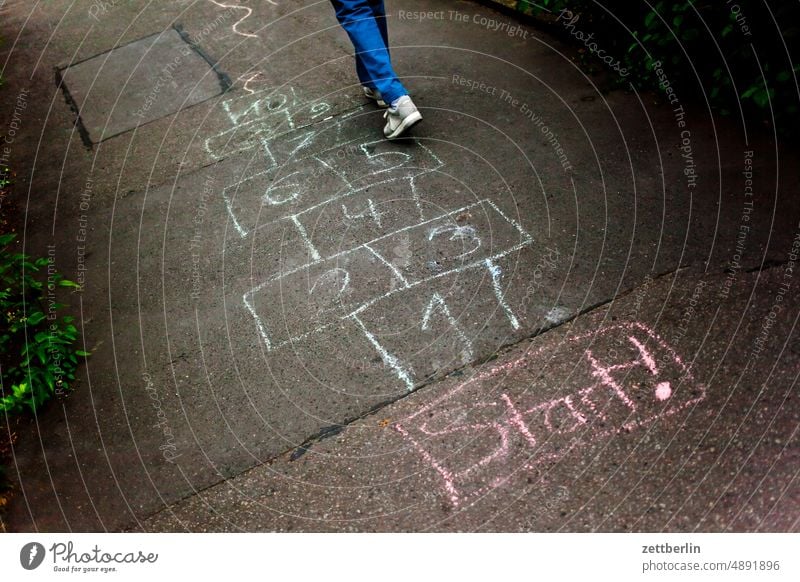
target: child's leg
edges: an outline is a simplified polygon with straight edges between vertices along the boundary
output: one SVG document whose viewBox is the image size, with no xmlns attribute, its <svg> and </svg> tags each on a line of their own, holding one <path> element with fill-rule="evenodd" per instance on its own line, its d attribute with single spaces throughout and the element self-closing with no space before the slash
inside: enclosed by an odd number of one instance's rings
<svg viewBox="0 0 800 582">
<path fill-rule="evenodd" d="M 384 4 L 384 0 L 370 0 L 370 4 L 373 12 L 374 17 L 378 25 L 383 40 L 388 52 L 389 50 L 388 27 L 386 17 L 386 13 Z"/>
<path fill-rule="evenodd" d="M 398 79 L 392 67 L 386 42 L 388 35 L 385 19 L 385 11 L 382 0 L 331 0 L 336 12 L 337 19 L 348 34 L 355 49 L 357 73 L 362 84 L 380 91 L 384 100 L 389 103 L 408 93 Z M 376 13 L 384 15 L 376 19 Z"/>
</svg>

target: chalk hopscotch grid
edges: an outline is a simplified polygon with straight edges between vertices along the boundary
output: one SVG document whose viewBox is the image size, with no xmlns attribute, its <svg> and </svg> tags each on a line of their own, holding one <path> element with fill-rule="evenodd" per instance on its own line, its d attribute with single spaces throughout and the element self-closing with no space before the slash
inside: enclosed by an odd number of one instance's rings
<svg viewBox="0 0 800 582">
<path fill-rule="evenodd" d="M 534 243 L 532 237 L 515 221 L 511 219 L 490 200 L 485 199 L 424 221 L 410 225 L 376 238 L 359 246 L 326 257 L 313 260 L 283 273 L 277 274 L 247 292 L 243 296 L 243 302 L 256 322 L 258 331 L 269 351 L 281 348 L 291 343 L 299 342 L 313 334 L 319 333 L 336 324 L 336 321 L 318 327 L 313 330 L 273 345 L 265 325 L 255 309 L 252 297 L 266 286 L 298 272 L 326 261 L 336 259 L 363 249 L 376 256 L 385 264 L 390 263 L 373 248 L 377 242 L 420 227 L 455 216 L 479 206 L 487 205 L 517 230 L 523 241 L 489 257 L 437 273 L 413 282 L 407 281 L 404 277 L 400 279 L 403 286 L 365 302 L 351 312 L 337 319 L 338 322 L 356 316 L 373 305 L 398 293 L 446 276 L 481 267 L 486 266 L 495 282 L 499 276 L 499 268 L 493 262 Z M 509 318 L 513 327 L 518 321 L 506 304 L 502 290 L 499 283 L 493 285 L 494 292 Z"/>
<path fill-rule="evenodd" d="M 394 155 L 404 155 L 404 161 L 394 166 L 371 171 L 363 176 L 362 179 L 398 170 L 418 172 L 411 176 L 398 176 L 356 187 L 339 171 L 334 168 L 321 157 L 327 153 L 341 149 L 364 138 L 356 138 L 349 141 L 340 143 L 321 152 L 293 160 L 293 164 L 313 160 L 329 170 L 343 181 L 344 185 L 340 192 L 329 198 L 293 214 L 276 218 L 258 225 L 257 230 L 268 227 L 274 223 L 295 218 L 374 187 L 402 180 L 408 180 L 414 201 L 421 215 L 422 211 L 420 197 L 414 180 L 426 174 L 431 173 L 443 167 L 444 163 L 425 146 L 419 145 L 434 161 L 436 165 L 430 168 L 404 165 L 411 159 L 411 155 L 404 152 L 385 152 Z M 243 239 L 252 232 L 244 227 L 236 214 L 234 203 L 236 196 L 245 184 L 268 174 L 274 170 L 277 165 L 275 162 L 270 168 L 257 172 L 227 186 L 221 191 L 226 209 L 237 232 Z M 284 203 L 292 201 L 291 199 L 275 203 L 270 198 L 270 193 L 273 188 L 301 172 L 296 171 L 281 177 L 267 189 L 261 197 L 261 202 L 271 206 L 279 206 Z M 383 143 L 379 140 L 361 143 L 358 147 L 364 152 L 369 145 Z M 374 160 L 386 154 L 382 153 L 375 156 L 368 156 L 368 163 L 374 164 Z M 305 140 L 297 149 L 308 145 Z"/>
<path fill-rule="evenodd" d="M 312 114 L 308 120 L 312 121 L 320 117 L 330 110 L 331 105 L 325 102 L 300 102 L 293 87 L 287 87 L 289 95 L 277 92 L 276 89 L 265 89 L 223 101 L 221 105 L 232 126 L 219 133 L 206 138 L 204 146 L 208 154 L 217 158 L 265 145 L 279 133 L 288 133 L 298 128 L 294 118 L 295 113 L 307 108 Z M 262 94 L 242 111 L 237 112 L 231 111 L 231 105 L 238 101 L 247 101 Z M 217 151 L 214 141 L 224 141 L 221 151 Z M 277 98 L 278 104 L 272 105 Z M 243 121 L 239 121 L 243 118 L 250 118 Z"/>
<path fill-rule="evenodd" d="M 257 99 L 236 114 L 231 109 L 231 103 L 252 98 L 253 94 L 224 101 L 222 105 L 232 126 L 217 136 L 213 136 L 206 141 L 206 149 L 213 155 L 210 140 L 230 132 L 236 132 L 242 128 L 261 123 L 276 115 L 281 115 L 282 121 L 288 124 L 287 132 L 295 129 L 293 117 L 288 105 L 289 96 L 266 89 L 257 93 L 267 93 L 266 97 Z M 238 233 L 244 238 L 249 234 L 236 215 L 233 205 L 233 201 L 241 186 L 247 182 L 274 170 L 279 166 L 269 143 L 276 137 L 265 124 L 262 133 L 267 134 L 258 136 L 258 143 L 248 143 L 238 149 L 251 149 L 260 144 L 268 160 L 268 168 L 229 185 L 222 190 L 226 208 Z M 301 162 L 312 158 L 330 170 L 346 183 L 346 188 L 352 189 L 338 198 L 357 193 L 363 189 L 353 190 L 351 184 L 342 173 L 336 170 L 321 158 L 322 155 L 361 141 L 364 137 L 356 137 L 336 144 L 318 153 L 295 160 L 293 156 L 314 141 L 324 130 L 312 130 L 300 135 L 302 141 L 290 152 L 288 159 L 292 162 Z M 403 161 L 391 167 L 371 171 L 367 176 L 388 172 L 406 165 L 411 158 L 411 154 L 396 151 L 374 154 L 369 151 L 369 146 L 383 142 L 381 139 L 362 143 L 358 146 L 372 166 L 377 159 L 401 155 Z M 418 149 L 424 150 L 436 164 L 431 168 L 411 168 L 419 171 L 413 178 L 443 167 L 444 163 L 428 148 L 418 143 Z M 317 117 L 329 109 L 330 105 L 324 102 L 315 104 L 310 109 Z M 422 211 L 416 185 L 412 180 L 410 186 L 422 218 Z M 293 88 L 289 87 L 292 106 L 296 105 L 298 98 Z M 269 193 L 274 184 L 265 193 L 262 200 L 270 203 Z M 240 119 L 249 117 L 255 111 L 256 118 L 240 123 Z M 290 175 L 281 177 L 277 182 L 282 182 L 299 172 L 294 172 Z M 283 99 L 273 106 L 272 101 L 277 98 Z M 231 188 L 235 190 L 233 197 L 228 193 Z M 336 123 L 335 127 L 340 127 L 340 123 Z"/>
<path fill-rule="evenodd" d="M 409 166 L 412 157 L 409 153 L 394 151 L 374 153 L 369 146 L 385 143 L 382 139 L 363 142 L 363 136 L 339 142 L 321 152 L 294 159 L 296 154 L 313 143 L 321 132 L 312 130 L 289 142 L 300 141 L 288 155 L 289 163 L 300 163 L 312 160 L 329 171 L 345 185 L 341 191 L 323 201 L 293 213 L 273 219 L 248 230 L 239 218 L 234 207 L 236 196 L 246 185 L 274 171 L 279 166 L 270 141 L 276 137 L 273 125 L 276 120 L 289 130 L 296 129 L 291 107 L 297 106 L 297 94 L 289 87 L 290 95 L 276 94 L 265 89 L 266 97 L 257 99 L 236 113 L 231 109 L 234 101 L 252 98 L 256 93 L 240 98 L 225 101 L 222 105 L 229 118 L 232 127 L 206 140 L 206 149 L 212 155 L 214 141 L 229 135 L 226 150 L 235 133 L 245 129 L 246 138 L 235 151 L 261 146 L 267 162 L 267 169 L 259 171 L 225 187 L 222 192 L 224 203 L 235 229 L 242 238 L 282 221 L 289 221 L 304 242 L 312 261 L 286 272 L 275 275 L 243 295 L 243 303 L 254 319 L 258 332 L 269 352 L 322 331 L 343 320 L 350 320 L 358 326 L 386 364 L 411 391 L 414 387 L 413 372 L 386 350 L 358 317 L 365 310 L 388 297 L 442 277 L 485 266 L 490 274 L 495 295 L 513 329 L 519 329 L 519 322 L 505 300 L 501 285 L 502 272 L 496 261 L 533 243 L 532 238 L 516 221 L 509 218 L 491 200 L 483 200 L 425 221 L 417 178 L 444 167 L 443 161 L 424 145 L 418 144 L 417 151 L 423 151 L 434 162 L 432 167 Z M 272 342 L 266 325 L 255 309 L 253 297 L 267 285 L 307 268 L 362 250 L 370 253 L 389 269 L 402 286 L 365 302 L 337 320 L 276 344 Z M 389 261 L 374 249 L 374 244 L 385 239 L 438 220 L 442 220 L 480 205 L 487 205 L 521 234 L 522 242 L 492 256 L 411 282 Z M 312 242 L 300 219 L 304 215 L 372 188 L 402 180 L 407 181 L 421 222 L 394 231 L 353 248 L 324 258 Z M 356 187 L 343 172 L 335 168 L 324 159 L 325 155 L 360 142 L 358 146 L 373 169 L 357 180 L 400 170 L 407 174 Z M 272 196 L 275 188 L 282 188 L 302 171 L 294 171 L 273 181 L 260 197 L 261 203 L 274 207 L 296 201 L 301 193 L 296 191 L 277 199 Z M 443 298 L 435 294 L 423 319 L 423 329 L 432 311 L 437 309 L 443 312 L 466 345 L 464 356 L 471 358 L 472 348 L 470 341 L 456 324 Z M 325 103 L 317 103 L 309 110 L 318 116 L 331 107 Z M 380 228 L 380 216 L 370 198 L 367 203 L 373 218 Z M 349 216 L 346 205 L 342 204 L 343 215 Z"/>
</svg>

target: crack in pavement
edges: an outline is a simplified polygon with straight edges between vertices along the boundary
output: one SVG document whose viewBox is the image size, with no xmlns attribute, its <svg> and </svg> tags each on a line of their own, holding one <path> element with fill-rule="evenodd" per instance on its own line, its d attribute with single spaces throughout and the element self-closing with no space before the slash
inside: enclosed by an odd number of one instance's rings
<svg viewBox="0 0 800 582">
<path fill-rule="evenodd" d="M 293 462 L 304 456 L 316 444 L 327 439 L 340 435 L 355 423 L 368 417 L 415 394 L 428 387 L 440 384 L 450 378 L 464 376 L 466 368 L 477 368 L 512 350 L 521 344 L 533 340 L 572 322 L 578 318 L 587 315 L 634 293 L 643 286 L 639 284 L 609 299 L 595 303 L 576 312 L 571 316 L 549 325 L 541 326 L 532 333 L 515 341 L 503 345 L 489 355 L 458 367 L 441 377 L 428 379 L 410 391 L 388 399 L 373 406 L 361 413 L 345 419 L 341 423 L 327 426 L 307 438 L 299 445 L 288 448 L 249 468 L 202 488 L 197 489 L 192 493 L 179 499 L 151 514 L 146 515 L 138 521 L 144 522 L 168 510 L 172 507 L 188 499 L 221 485 L 230 480 L 267 466 L 288 456 L 288 461 Z M 688 264 L 659 274 L 647 280 L 647 286 L 691 268 Z M 132 527 L 123 531 L 132 531 Z"/>
</svg>

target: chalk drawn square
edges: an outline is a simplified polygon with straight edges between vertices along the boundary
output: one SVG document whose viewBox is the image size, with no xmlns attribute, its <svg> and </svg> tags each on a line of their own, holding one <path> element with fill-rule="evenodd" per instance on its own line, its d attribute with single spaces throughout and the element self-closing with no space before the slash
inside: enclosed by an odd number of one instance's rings
<svg viewBox="0 0 800 582">
<path fill-rule="evenodd" d="M 80 62 L 72 64 L 59 71 L 65 91 L 78 109 L 80 119 L 92 143 L 97 143 L 135 128 L 146 123 L 159 119 L 222 94 L 230 86 L 226 76 L 218 73 L 209 60 L 176 29 L 170 28 L 162 32 L 149 36 Z"/>
<path fill-rule="evenodd" d="M 498 261 L 532 244 L 532 237 L 493 202 L 442 171 L 445 162 L 427 145 L 419 142 L 398 143 L 362 137 L 360 124 L 342 117 L 334 123 L 321 122 L 312 127 L 265 138 L 240 179 L 221 190 L 230 220 L 241 238 L 248 239 L 254 249 L 273 249 L 276 255 L 251 266 L 252 288 L 243 294 L 243 301 L 268 352 L 296 345 L 333 328 L 355 328 L 377 353 L 381 369 L 398 378 L 409 391 L 425 378 L 418 378 L 412 366 L 384 347 L 379 336 L 361 319 L 364 312 L 388 301 L 413 305 L 420 299 L 441 304 L 435 309 L 446 314 L 448 308 L 443 297 L 423 297 L 431 288 L 425 284 L 472 271 L 479 273 L 471 282 L 485 280 L 510 329 L 519 330 L 521 325 L 505 299 L 503 273 Z M 240 124 L 251 116 L 256 120 L 277 115 L 286 105 L 281 101 L 259 104 L 255 97 L 235 106 L 227 102 L 232 124 Z M 454 194 L 443 200 L 429 197 L 431 183 Z M 466 348 L 461 355 L 462 364 L 472 360 L 473 351 Z M 422 312 L 420 325 L 427 326 Z"/>
<path fill-rule="evenodd" d="M 234 228 L 242 238 L 250 235 L 260 226 L 273 225 L 277 222 L 284 220 L 287 224 L 295 220 L 299 208 L 301 213 L 308 206 L 307 199 L 319 192 L 325 192 L 332 197 L 340 197 L 349 190 L 349 185 L 330 168 L 313 159 L 301 164 L 292 164 L 286 167 L 265 169 L 260 169 L 260 164 L 253 164 L 247 168 L 252 172 L 221 190 L 224 202 Z"/>
<path fill-rule="evenodd" d="M 310 335 L 321 331 L 343 320 L 374 297 L 383 295 L 389 288 L 392 277 L 390 269 L 379 261 L 367 250 L 363 248 L 319 262 L 311 262 L 281 276 L 271 279 L 246 295 L 246 302 L 257 322 L 263 339 L 269 349 L 278 349 L 288 344 L 301 342 Z"/>
<path fill-rule="evenodd" d="M 468 503 L 544 464 L 554 463 L 588 445 L 622 432 L 630 432 L 688 409 L 705 398 L 705 388 L 696 382 L 691 372 L 671 346 L 643 324 L 633 323 L 610 326 L 597 332 L 572 338 L 567 349 L 557 354 L 535 351 L 516 360 L 487 369 L 425 406 L 394 426 L 427 465 L 440 476 L 443 492 L 455 507 Z M 514 386 L 525 385 L 525 379 L 542 377 L 553 379 L 571 377 L 579 383 L 566 394 L 542 399 L 535 383 L 523 393 L 511 393 L 502 387 L 511 377 Z M 614 353 L 599 355 L 593 347 L 599 339 L 613 341 Z M 575 361 L 576 348 L 580 359 Z"/>
<path fill-rule="evenodd" d="M 532 238 L 520 226 L 506 215 L 490 200 L 482 200 L 471 204 L 467 204 L 440 217 L 426 222 L 410 232 L 409 260 L 402 271 L 407 278 L 418 281 L 442 277 L 449 273 L 458 273 L 471 268 L 486 268 L 488 260 L 490 264 L 532 243 Z M 387 237 L 370 245 L 384 256 L 390 254 L 397 241 L 391 237 Z"/>
<path fill-rule="evenodd" d="M 308 248 L 308 262 L 289 271 L 277 274 L 245 294 L 244 302 L 256 321 L 260 333 L 269 349 L 277 349 L 290 342 L 296 342 L 327 327 L 336 321 L 355 316 L 372 305 L 403 292 L 411 292 L 421 283 L 468 269 L 486 269 L 490 276 L 494 266 L 492 261 L 531 243 L 530 238 L 521 230 L 506 248 L 481 247 L 472 236 L 466 241 L 454 237 L 454 229 L 463 228 L 454 219 L 466 210 L 473 210 L 476 216 L 493 216 L 496 223 L 509 222 L 491 201 L 481 201 L 428 221 L 424 221 L 385 235 L 355 248 L 324 256 L 313 245 Z M 403 274 L 403 269 L 390 261 L 387 249 L 401 246 L 411 240 L 413 245 L 442 243 L 459 254 L 459 260 L 449 263 L 442 269 L 427 273 L 420 278 L 411 278 Z M 305 226 L 296 218 L 294 223 L 305 233 Z M 470 248 L 468 254 L 463 251 L 464 243 Z"/>
<path fill-rule="evenodd" d="M 231 220 L 242 238 L 248 236 L 257 229 L 271 228 L 275 221 L 296 219 L 328 207 L 348 207 L 352 216 L 369 209 L 362 203 L 348 204 L 348 198 L 360 195 L 374 201 L 401 198 L 413 200 L 419 209 L 420 205 L 413 179 L 441 167 L 441 161 L 424 145 L 400 148 L 384 141 L 354 137 L 321 150 L 317 142 L 329 145 L 325 127 L 273 139 L 262 144 L 262 151 L 239 180 L 226 186 L 222 192 Z"/>
<path fill-rule="evenodd" d="M 277 136 L 291 132 L 302 125 L 317 122 L 330 112 L 331 105 L 323 101 L 303 98 L 293 87 L 284 86 L 272 88 L 265 88 L 257 91 L 249 90 L 244 94 L 231 97 L 222 102 L 220 106 L 224 115 L 229 120 L 229 127 L 221 132 L 206 138 L 204 146 L 209 155 L 216 158 L 228 157 L 237 153 L 261 148 L 266 144 L 273 142 Z"/>
</svg>

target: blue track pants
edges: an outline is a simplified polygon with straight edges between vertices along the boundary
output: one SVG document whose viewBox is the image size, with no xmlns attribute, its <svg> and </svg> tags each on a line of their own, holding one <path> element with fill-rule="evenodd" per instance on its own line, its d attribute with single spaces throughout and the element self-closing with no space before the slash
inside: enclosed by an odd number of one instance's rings
<svg viewBox="0 0 800 582">
<path fill-rule="evenodd" d="M 331 0 L 338 20 L 349 36 L 354 47 L 357 73 L 362 85 L 379 90 L 383 100 L 390 104 L 401 96 L 408 94 L 392 68 L 388 47 L 388 33 L 383 0 Z"/>
</svg>

